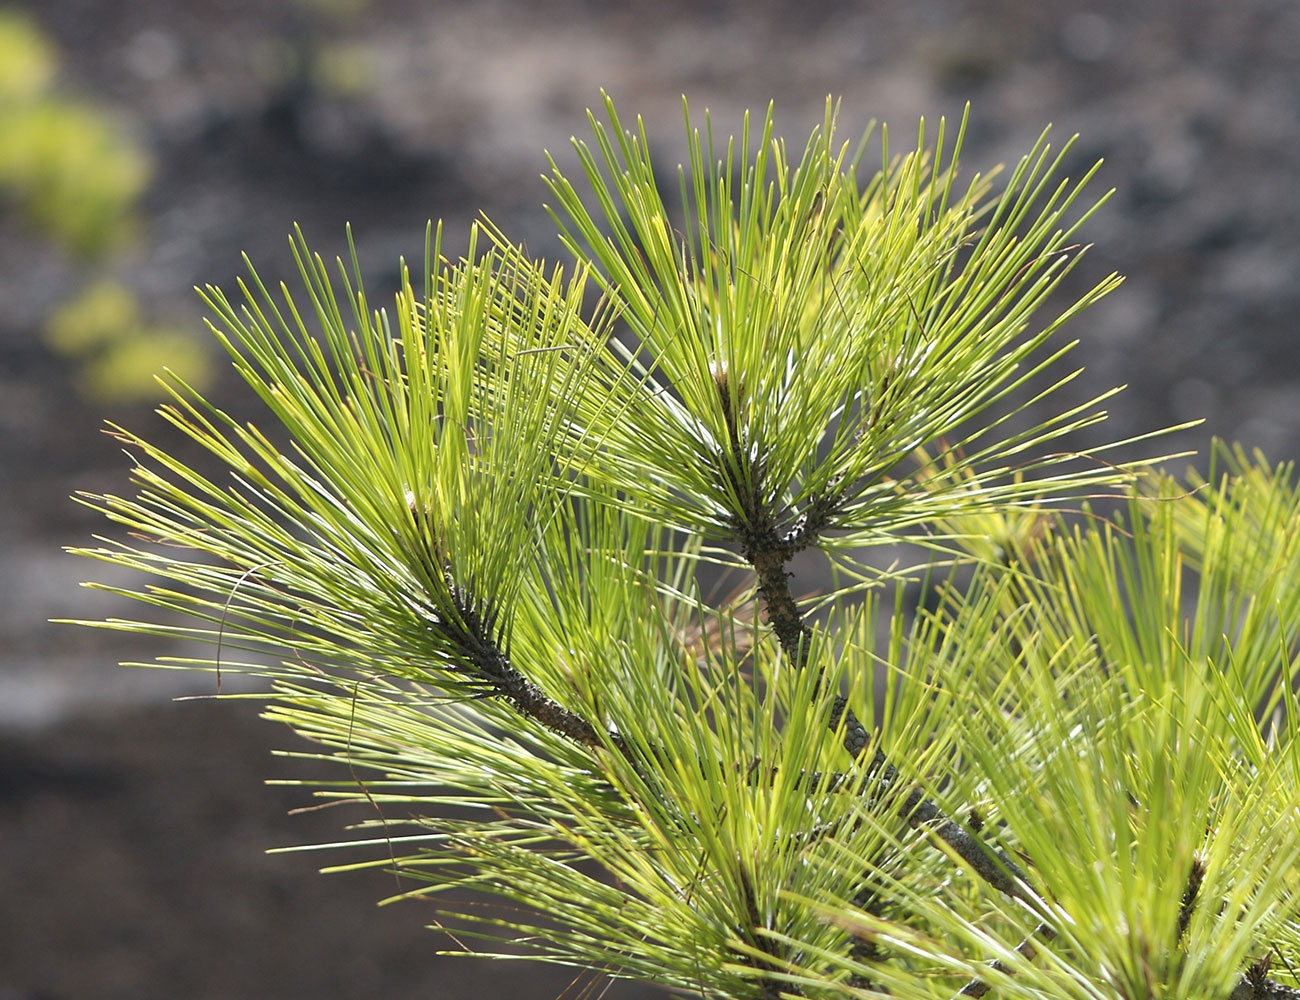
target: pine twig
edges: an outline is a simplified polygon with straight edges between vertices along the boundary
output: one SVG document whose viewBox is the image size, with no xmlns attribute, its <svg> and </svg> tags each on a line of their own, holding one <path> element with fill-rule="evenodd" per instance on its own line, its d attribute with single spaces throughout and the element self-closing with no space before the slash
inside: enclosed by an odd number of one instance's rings
<svg viewBox="0 0 1300 1000">
<path fill-rule="evenodd" d="M 803 524 L 798 541 L 778 536 L 768 520 L 757 531 L 752 528 L 741 536 L 745 556 L 755 570 L 769 621 L 785 654 L 800 668 L 806 667 L 813 631 L 804 619 L 791 592 L 786 564 L 797 551 L 816 540 Z M 1032 902 L 1027 874 L 1003 851 L 992 849 L 966 827 L 949 817 L 918 789 L 913 789 L 904 799 L 898 812 L 913 829 L 929 829 L 990 886 L 1014 898 Z M 844 725 L 844 746 L 855 759 L 860 759 L 870 743 L 870 735 L 842 695 L 836 695 L 827 724 L 834 729 Z M 878 749 L 868 767 L 880 775 L 879 786 L 883 793 L 898 780 L 898 770 Z"/>
<path fill-rule="evenodd" d="M 473 603 L 460 588 L 451 588 L 459 622 L 443 624 L 442 628 L 454 640 L 479 680 L 489 685 L 491 695 L 502 697 L 523 715 L 589 749 L 599 749 L 610 744 L 625 756 L 629 756 L 628 746 L 619 734 L 601 733 L 586 719 L 555 701 L 514 667 L 493 637 L 490 628 L 473 608 Z"/>
<path fill-rule="evenodd" d="M 1267 977 L 1268 961 L 1254 963 L 1239 980 L 1229 996 L 1229 1000 L 1300 1000 L 1300 989 L 1285 986 Z"/>
<path fill-rule="evenodd" d="M 1023 940 L 1016 948 L 1016 952 L 1028 961 L 1032 961 L 1038 954 L 1038 947 L 1035 943 L 1035 939 L 1048 943 L 1055 939 L 1056 933 L 1047 923 L 1040 923 L 1035 929 L 1033 935 Z M 966 984 L 960 991 L 958 996 L 979 998 L 985 996 L 992 987 L 982 979 L 974 979 Z M 1009 971 L 1003 962 L 996 960 L 989 964 L 991 970 L 1005 973 Z"/>
<path fill-rule="evenodd" d="M 1185 934 L 1197 901 L 1198 896 L 1206 871 L 1204 860 L 1198 855 L 1193 858 L 1181 901 L 1178 923 L 1178 932 L 1180 939 Z"/>
</svg>

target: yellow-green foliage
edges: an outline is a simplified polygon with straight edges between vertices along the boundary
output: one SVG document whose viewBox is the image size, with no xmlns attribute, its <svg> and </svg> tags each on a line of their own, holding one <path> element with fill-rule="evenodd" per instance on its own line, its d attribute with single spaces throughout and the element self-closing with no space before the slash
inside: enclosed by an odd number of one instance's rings
<svg viewBox="0 0 1300 1000">
<path fill-rule="evenodd" d="M 103 110 L 50 93 L 58 66 L 57 52 L 34 24 L 15 12 L 0 13 L 0 193 L 17 204 L 30 223 L 73 251 L 90 255 L 101 252 L 131 233 L 133 206 L 149 180 L 150 159 Z"/>
<path fill-rule="evenodd" d="M 333 18 L 337 20 L 345 20 L 360 15 L 369 5 L 369 0 L 298 0 L 298 5 L 311 13 Z"/>
<path fill-rule="evenodd" d="M 134 207 L 150 178 L 150 158 L 107 113 L 89 104 L 65 98 L 52 92 L 60 64 L 56 48 L 30 19 L 16 11 L 0 11 L 0 197 L 16 205 L 31 226 L 67 249 L 87 257 L 100 256 L 135 231 Z M 120 403 L 156 397 L 154 373 L 166 363 L 173 372 L 195 385 L 209 384 L 212 370 L 207 351 L 185 332 L 147 323 L 134 293 L 118 283 L 101 282 L 81 290 L 47 318 L 45 343 L 76 366 L 74 380 L 83 397 L 101 403 Z"/>
<path fill-rule="evenodd" d="M 45 91 L 57 70 L 58 59 L 53 47 L 35 26 L 24 16 L 12 10 L 2 10 L 0 14 L 0 99 L 6 102 L 35 99 Z"/>
<path fill-rule="evenodd" d="M 957 170 L 961 134 L 893 156 L 872 176 L 834 135 L 834 107 L 800 152 L 774 136 L 772 112 L 721 144 L 685 110 L 688 151 L 671 205 L 644 124 L 625 129 L 608 99 L 588 142 L 574 142 L 582 176 L 551 163 L 552 215 L 578 269 L 550 268 L 486 222 L 472 230 L 463 260 L 448 261 L 431 226 L 420 273 L 405 269 L 391 309 L 374 309 L 353 251 L 335 267 L 294 240 L 303 293 L 247 275 L 234 296 L 206 289 L 211 328 L 265 412 L 248 422 L 183 384 L 157 412 L 219 475 L 119 426 L 137 493 L 82 497 L 115 524 L 118 536 L 76 552 L 143 575 L 99 588 L 140 603 L 143 616 L 89 624 L 208 645 L 205 653 L 164 656 L 161 665 L 265 677 L 271 718 L 292 725 L 338 773 L 300 784 L 359 809 L 346 868 L 384 868 L 452 940 L 719 999 L 1296 1000 L 1300 989 L 1300 493 L 1293 471 L 1220 451 L 1208 476 L 1175 483 L 1069 442 L 1105 412 L 1056 393 L 1071 377 L 1053 333 L 1119 283 L 1107 276 L 1058 313 L 1053 290 L 1082 257 L 1077 227 L 1097 206 L 1042 137 L 1003 181 Z M 905 573 L 859 551 L 916 540 L 940 552 L 915 578 L 942 589 L 916 609 Z M 802 601 L 788 579 L 805 556 L 819 560 L 830 591 Z M 130 301 L 107 289 L 86 317 L 131 317 Z M 99 342 L 85 317 L 57 335 L 72 350 Z M 1082 500 L 1132 492 L 1123 512 L 1090 512 Z M 717 601 L 719 570 L 744 575 L 739 596 Z"/>
<path fill-rule="evenodd" d="M 164 366 L 193 387 L 206 386 L 211 383 L 212 369 L 209 352 L 194 338 L 181 330 L 145 323 L 136 295 L 128 288 L 115 282 L 105 281 L 92 285 L 51 314 L 46 329 L 46 342 L 58 353 L 77 362 L 76 384 L 82 397 L 104 403 L 124 403 L 158 396 L 153 374 Z"/>
<path fill-rule="evenodd" d="M 353 43 L 335 43 L 323 47 L 315 54 L 311 73 L 313 82 L 321 92 L 340 98 L 354 97 L 364 94 L 373 88 L 375 80 L 374 56 L 367 47 Z"/>
</svg>

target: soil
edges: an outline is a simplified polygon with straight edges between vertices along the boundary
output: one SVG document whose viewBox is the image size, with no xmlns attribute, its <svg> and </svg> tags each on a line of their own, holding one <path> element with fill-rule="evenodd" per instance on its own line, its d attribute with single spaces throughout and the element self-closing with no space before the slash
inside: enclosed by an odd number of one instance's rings
<svg viewBox="0 0 1300 1000">
<path fill-rule="evenodd" d="M 896 147 L 911 142 L 919 115 L 956 117 L 972 102 L 964 164 L 978 170 L 1023 153 L 1049 121 L 1058 137 L 1082 136 L 1066 158 L 1073 175 L 1105 157 L 1097 187 L 1117 190 L 1083 232 L 1095 246 L 1070 280 L 1076 294 L 1116 269 L 1128 283 L 1070 326 L 1085 373 L 1071 390 L 1078 399 L 1126 382 L 1104 434 L 1115 439 L 1203 416 L 1208 423 L 1145 446 L 1146 454 L 1202 449 L 1214 433 L 1288 460 L 1300 455 L 1300 192 L 1300 6 L 1289 0 L 1111 0 L 1062 4 L 1025 0 L 850 2 L 631 0 L 625 3 L 396 0 L 329 4 L 304 0 L 30 0 L 25 6 L 62 49 L 64 90 L 111 110 L 150 151 L 155 167 L 139 241 L 106 261 L 89 263 L 60 252 L 8 213 L 0 219 L 0 735 L 0 998 L 456 997 L 475 992 L 542 997 L 583 996 L 564 969 L 436 957 L 445 942 L 416 903 L 375 908 L 392 884 L 379 872 L 315 875 L 333 856 L 264 853 L 269 848 L 337 839 L 345 819 L 335 810 L 287 815 L 306 798 L 263 779 L 300 773 L 269 752 L 293 736 L 255 718 L 248 702 L 167 701 L 176 694 L 211 693 L 210 680 L 112 666 L 161 652 L 143 640 L 44 624 L 51 617 L 123 614 L 120 602 L 75 588 L 96 569 L 59 554 L 59 545 L 85 543 L 101 524 L 65 498 L 76 489 L 126 491 L 126 461 L 98 430 L 105 417 L 167 437 L 147 406 L 108 409 L 77 397 L 71 371 L 41 344 L 41 317 L 93 276 L 112 276 L 135 287 L 149 310 L 204 336 L 194 284 L 231 284 L 246 250 L 268 283 L 293 273 L 284 235 L 298 222 L 324 255 L 340 252 L 349 220 L 377 302 L 394 283 L 399 257 L 420 260 L 426 219 L 445 218 L 450 248 L 482 210 L 539 254 L 559 254 L 542 207 L 543 148 L 572 165 L 567 143 L 606 87 L 628 118 L 640 112 L 666 170 L 678 161 L 681 93 L 731 131 L 743 109 L 776 104 L 778 128 L 797 146 L 836 94 L 846 136 L 875 117 L 893 124 Z M 361 86 L 322 82 L 306 69 L 321 52 L 352 53 L 366 67 Z M 238 412 L 246 405 L 229 377 L 215 392 Z M 609 997 L 651 995 L 650 987 L 616 983 Z"/>
</svg>

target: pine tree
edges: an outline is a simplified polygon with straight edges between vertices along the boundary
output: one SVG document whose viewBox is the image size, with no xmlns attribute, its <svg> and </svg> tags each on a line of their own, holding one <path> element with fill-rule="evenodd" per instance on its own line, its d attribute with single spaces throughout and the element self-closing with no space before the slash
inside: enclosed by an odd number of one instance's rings
<svg viewBox="0 0 1300 1000">
<path fill-rule="evenodd" d="M 148 574 L 128 595 L 154 609 L 142 620 L 89 623 L 211 643 L 202 656 L 163 664 L 268 678 L 265 716 L 289 725 L 341 766 L 315 793 L 368 807 L 355 839 L 415 897 L 469 888 L 492 906 L 438 908 L 459 949 L 523 948 L 537 958 L 713 997 L 1295 998 L 1300 951 L 1300 742 L 1294 701 L 1300 617 L 1300 502 L 1292 470 L 1220 445 L 1207 478 L 1177 479 L 1070 443 L 1103 418 L 1105 397 L 1068 404 L 1061 327 L 1120 283 L 1113 274 L 1043 321 L 1084 252 L 1075 234 L 1097 205 L 1043 137 L 1009 174 L 958 176 L 963 126 L 896 156 L 882 130 L 879 169 L 836 135 L 833 109 L 797 155 L 773 134 L 772 112 L 725 143 L 687 121 L 687 158 L 667 199 L 642 125 L 626 129 L 608 100 L 572 179 L 550 162 L 551 211 L 573 268 L 539 262 L 487 221 L 474 227 L 465 256 L 449 261 L 432 226 L 423 267 L 386 310 L 371 308 L 356 259 L 332 267 L 293 240 L 305 292 L 266 289 L 252 269 L 234 298 L 206 288 L 212 329 L 276 426 L 264 434 L 171 377 L 162 414 L 224 471 L 207 474 L 124 428 L 113 429 L 134 459 L 135 496 L 84 497 L 130 534 L 81 553 Z M 820 558 L 831 587 L 806 595 L 790 567 Z M 904 541 L 920 554 L 913 570 L 879 556 Z M 913 608 L 916 580 L 931 598 Z"/>
</svg>

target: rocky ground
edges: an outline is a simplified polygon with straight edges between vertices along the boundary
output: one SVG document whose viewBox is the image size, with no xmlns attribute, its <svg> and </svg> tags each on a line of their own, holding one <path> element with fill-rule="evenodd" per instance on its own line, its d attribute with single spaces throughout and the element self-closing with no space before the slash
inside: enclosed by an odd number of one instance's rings
<svg viewBox="0 0 1300 1000">
<path fill-rule="evenodd" d="M 973 102 L 965 163 L 979 170 L 1026 150 L 1045 124 L 1081 138 L 1070 158 L 1076 172 L 1105 156 L 1099 186 L 1118 189 L 1084 233 L 1097 246 L 1079 270 L 1080 287 L 1118 269 L 1129 282 L 1075 325 L 1085 393 L 1127 382 L 1108 433 L 1119 437 L 1203 415 L 1209 422 L 1160 446 L 1202 448 L 1214 433 L 1288 459 L 1300 454 L 1300 355 L 1294 342 L 1300 283 L 1300 7 L 1290 0 L 1163 0 L 1062 3 L 1016 0 L 809 3 L 791 0 L 482 2 L 372 0 L 359 14 L 326 18 L 291 0 L 32 0 L 26 5 L 64 51 L 64 87 L 113 109 L 150 150 L 156 164 L 141 241 L 101 268 L 135 287 L 151 309 L 203 334 L 191 286 L 231 281 L 246 250 L 269 280 L 290 274 L 284 234 L 297 221 L 323 252 L 338 252 L 348 220 L 377 287 L 392 282 L 398 256 L 420 257 L 425 219 L 443 217 L 454 235 L 483 210 L 540 254 L 557 252 L 542 213 L 542 148 L 563 152 L 604 86 L 627 115 L 641 113 L 667 168 L 676 163 L 682 92 L 729 130 L 743 109 L 776 101 L 778 126 L 796 145 L 821 116 L 826 94 L 842 97 L 846 132 L 879 117 L 910 143 L 918 116 L 956 115 Z M 114 614 L 121 609 L 74 586 L 94 570 L 58 554 L 60 544 L 83 542 L 100 525 L 65 499 L 74 489 L 125 490 L 125 460 L 97 430 L 105 415 L 137 427 L 157 427 L 146 406 L 107 412 L 76 397 L 69 372 L 39 341 L 40 319 L 85 276 L 86 265 L 60 254 L 0 213 L 0 783 L 0 998 L 454 997 L 476 990 L 536 997 L 581 996 L 566 973 L 441 958 L 416 906 L 372 907 L 391 885 L 376 873 L 317 877 L 318 855 L 265 855 L 266 848 L 337 837 L 337 813 L 285 814 L 304 797 L 260 782 L 291 771 L 268 752 L 291 741 L 240 703 L 166 702 L 170 695 L 210 691 L 202 681 L 112 666 L 158 649 L 43 622 L 51 616 Z M 337 43 L 355 45 L 366 71 L 353 90 L 323 89 L 293 67 Z M 620 983 L 610 997 L 646 995 L 646 989 Z"/>
</svg>

